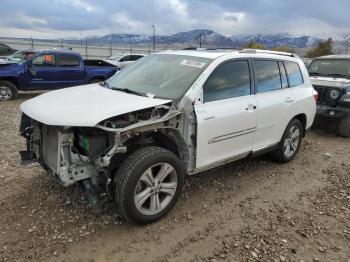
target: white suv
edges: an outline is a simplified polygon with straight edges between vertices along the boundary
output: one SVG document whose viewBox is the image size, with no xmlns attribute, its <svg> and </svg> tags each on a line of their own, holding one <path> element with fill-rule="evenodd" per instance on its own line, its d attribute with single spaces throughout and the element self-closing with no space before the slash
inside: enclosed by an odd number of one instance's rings
<svg viewBox="0 0 350 262">
<path fill-rule="evenodd" d="M 168 51 L 148 56 L 130 66 L 102 84 L 94 84 L 50 92 L 27 101 L 21 105 L 22 114 L 21 131 L 23 136 L 27 138 L 28 150 L 21 152 L 22 161 L 37 161 L 65 187 L 77 183 L 83 186 L 93 207 L 98 210 L 106 194 L 115 200 L 119 214 L 124 218 L 135 223 L 144 224 L 158 220 L 173 207 L 181 192 L 185 175 L 191 175 L 251 155 L 270 153 L 277 162 L 286 163 L 296 156 L 306 130 L 312 125 L 315 115 L 317 94 L 311 85 L 307 71 L 302 61 L 292 54 L 252 50 L 230 52 L 212 51 Z"/>
</svg>

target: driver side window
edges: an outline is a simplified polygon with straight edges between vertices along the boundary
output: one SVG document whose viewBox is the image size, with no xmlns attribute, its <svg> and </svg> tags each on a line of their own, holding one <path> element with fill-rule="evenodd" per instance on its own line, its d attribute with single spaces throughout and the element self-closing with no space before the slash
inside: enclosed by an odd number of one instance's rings
<svg viewBox="0 0 350 262">
<path fill-rule="evenodd" d="M 55 66 L 56 62 L 55 60 L 55 56 L 53 55 L 43 54 L 45 55 L 40 55 L 33 59 L 32 65 L 39 66 Z"/>
<path fill-rule="evenodd" d="M 238 60 L 236 61 L 232 61 L 219 65 L 209 78 L 205 84 L 203 88 L 203 96 L 204 102 L 208 102 L 226 99 L 244 96 L 251 95 L 251 84 L 249 66 L 248 61 L 244 60 Z"/>
</svg>

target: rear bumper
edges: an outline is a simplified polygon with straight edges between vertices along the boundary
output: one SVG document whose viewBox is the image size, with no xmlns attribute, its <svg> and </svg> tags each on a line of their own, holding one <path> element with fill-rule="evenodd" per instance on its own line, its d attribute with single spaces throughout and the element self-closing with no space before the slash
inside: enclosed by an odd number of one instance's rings
<svg viewBox="0 0 350 262">
<path fill-rule="evenodd" d="M 317 105 L 317 110 L 316 114 L 320 116 L 331 118 L 342 118 L 342 117 L 350 115 L 350 108 L 336 107 L 332 107 L 324 105 Z"/>
</svg>

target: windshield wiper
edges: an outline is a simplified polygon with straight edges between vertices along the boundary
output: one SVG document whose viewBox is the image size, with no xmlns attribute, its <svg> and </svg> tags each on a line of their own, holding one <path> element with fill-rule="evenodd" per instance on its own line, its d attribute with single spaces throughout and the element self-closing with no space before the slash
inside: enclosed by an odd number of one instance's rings
<svg viewBox="0 0 350 262">
<path fill-rule="evenodd" d="M 110 84 L 109 86 L 108 82 L 104 81 L 102 82 L 99 83 L 99 84 L 104 87 L 110 88 Z"/>
<path fill-rule="evenodd" d="M 147 94 L 137 91 L 126 88 L 111 87 L 112 90 L 122 91 L 123 92 L 131 94 L 135 94 L 135 95 L 147 97 Z"/>
</svg>

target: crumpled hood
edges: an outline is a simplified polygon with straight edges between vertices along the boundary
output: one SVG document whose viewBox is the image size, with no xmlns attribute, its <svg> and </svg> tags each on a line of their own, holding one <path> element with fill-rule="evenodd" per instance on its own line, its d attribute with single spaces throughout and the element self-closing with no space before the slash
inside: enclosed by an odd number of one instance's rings
<svg viewBox="0 0 350 262">
<path fill-rule="evenodd" d="M 46 93 L 24 102 L 20 107 L 23 113 L 36 120 L 47 125 L 64 126 L 70 126 L 91 127 L 95 126 L 100 122 L 109 118 L 131 112 L 165 104 L 171 102 L 171 100 L 167 100 L 144 97 L 113 90 L 103 87 L 98 84 L 80 86 L 63 89 Z"/>
<path fill-rule="evenodd" d="M 316 77 L 310 77 L 312 84 L 316 86 L 337 87 L 335 88 L 346 88 L 350 86 L 350 79 L 342 78 L 324 77 L 318 77 L 314 76 Z"/>
</svg>

